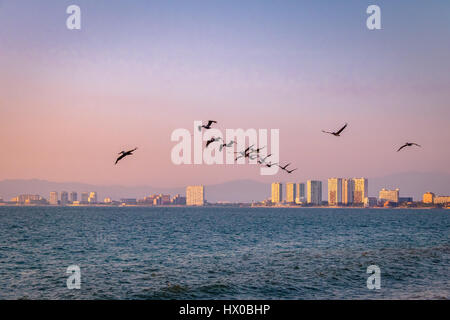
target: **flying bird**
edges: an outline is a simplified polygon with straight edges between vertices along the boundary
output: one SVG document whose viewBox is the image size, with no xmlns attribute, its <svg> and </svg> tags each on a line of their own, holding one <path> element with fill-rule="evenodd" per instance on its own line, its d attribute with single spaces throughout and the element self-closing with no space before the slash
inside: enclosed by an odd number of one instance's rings
<svg viewBox="0 0 450 320">
<path fill-rule="evenodd" d="M 340 136 L 340 135 L 345 128 L 347 127 L 347 122 L 342 128 L 337 131 L 333 132 L 330 132 L 322 130 L 322 132 L 334 135 L 335 136 Z"/>
<path fill-rule="evenodd" d="M 223 151 L 221 150 L 225 147 L 230 147 L 235 143 L 237 142 L 234 141 L 230 141 L 228 144 L 226 143 L 221 144 L 219 147 L 219 151 Z"/>
<path fill-rule="evenodd" d="M 292 163 L 290 163 L 286 164 L 286 165 L 282 167 L 283 166 L 278 165 L 278 167 L 284 170 L 286 170 L 286 168 Z"/>
<path fill-rule="evenodd" d="M 408 147 L 415 145 L 416 146 L 421 147 L 419 144 L 415 143 L 406 142 L 405 144 L 400 147 L 397 151 L 398 152 L 403 149 L 403 148 Z"/>
<path fill-rule="evenodd" d="M 263 158 L 260 157 L 258 160 L 258 163 L 261 164 L 265 164 L 265 161 L 273 154 L 270 154 L 265 157 Z"/>
<path fill-rule="evenodd" d="M 207 148 L 211 143 L 221 140 L 221 138 L 219 137 L 215 138 L 217 137 L 212 137 L 211 139 L 207 140 L 206 145 Z"/>
<path fill-rule="evenodd" d="M 251 146 L 250 146 L 243 151 L 239 152 L 235 152 L 236 155 L 236 153 L 240 154 L 240 156 L 236 157 L 235 161 L 239 159 L 240 158 L 244 157 L 245 158 L 250 156 L 251 150 L 253 146 L 252 144 Z M 254 159 L 253 157 L 252 161 Z"/>
<path fill-rule="evenodd" d="M 125 152 L 126 151 L 122 151 L 117 154 L 121 155 L 116 159 L 115 164 L 116 164 L 122 159 L 127 156 L 132 155 L 135 150 L 137 150 L 137 146 L 136 148 Z"/>
<path fill-rule="evenodd" d="M 253 152 L 257 154 L 258 156 L 260 152 L 260 151 L 265 148 L 265 146 L 260 148 L 255 149 L 251 149 L 252 154 Z"/>
<path fill-rule="evenodd" d="M 208 121 L 207 125 L 204 125 L 198 126 L 198 130 L 201 131 L 202 127 L 203 128 L 208 130 L 209 129 L 211 129 L 211 125 L 214 124 L 215 124 L 218 122 L 213 120 L 208 120 Z"/>
<path fill-rule="evenodd" d="M 266 163 L 264 164 L 265 166 L 270 168 L 271 167 L 275 165 L 277 165 L 277 163 L 273 163 L 269 162 L 270 163 Z"/>
</svg>

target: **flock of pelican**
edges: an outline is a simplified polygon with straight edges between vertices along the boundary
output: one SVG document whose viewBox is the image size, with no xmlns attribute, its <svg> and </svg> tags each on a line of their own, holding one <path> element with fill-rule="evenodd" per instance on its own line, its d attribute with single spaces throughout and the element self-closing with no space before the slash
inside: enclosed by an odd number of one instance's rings
<svg viewBox="0 0 450 320">
<path fill-rule="evenodd" d="M 291 163 L 281 166 L 277 163 L 267 162 L 266 160 L 273 154 L 270 154 L 264 157 L 260 157 L 260 151 L 266 147 L 262 147 L 254 149 L 254 145 L 252 145 L 243 150 L 244 151 L 235 152 L 236 156 L 235 161 L 241 158 L 248 158 L 251 160 L 257 159 L 257 163 L 264 166 L 268 167 L 277 166 L 281 169 L 290 174 L 299 168 L 292 169 L 288 169 Z M 346 122 L 345 125 L 336 131 L 326 131 L 322 130 L 323 134 L 324 133 L 330 134 L 336 137 L 339 137 L 343 131 L 347 128 L 348 124 Z M 128 151 L 121 151 L 118 158 L 116 159 L 115 164 L 116 164 L 121 160 L 126 157 L 133 154 L 137 147 L 133 149 Z M 213 120 L 208 120 L 206 125 L 197 126 L 199 131 L 203 129 L 208 130 L 212 128 L 212 125 L 217 124 L 217 121 Z M 233 146 L 237 142 L 233 141 L 227 142 L 229 143 L 224 142 L 219 145 L 219 151 L 221 152 L 224 148 L 228 148 Z M 418 144 L 413 142 L 407 142 L 396 151 L 398 152 L 407 147 L 415 146 L 422 147 Z M 219 137 L 213 137 L 206 141 L 206 147 L 209 147 L 213 142 L 218 142 L 223 139 Z"/>
</svg>

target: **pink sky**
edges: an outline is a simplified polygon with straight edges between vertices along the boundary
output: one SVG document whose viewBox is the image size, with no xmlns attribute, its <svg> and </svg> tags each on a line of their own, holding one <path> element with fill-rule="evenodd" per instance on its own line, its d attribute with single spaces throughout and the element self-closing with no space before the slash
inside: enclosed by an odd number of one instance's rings
<svg viewBox="0 0 450 320">
<path fill-rule="evenodd" d="M 406 171 L 437 171 L 450 173 L 449 86 L 449 45 L 440 40 L 449 33 L 432 25 L 420 26 L 409 30 L 397 25 L 374 35 L 363 29 L 353 31 L 354 42 L 332 28 L 316 29 L 294 44 L 281 37 L 283 28 L 291 28 L 288 22 L 272 21 L 275 29 L 270 32 L 239 22 L 244 31 L 222 29 L 203 31 L 200 23 L 192 22 L 188 29 L 170 29 L 172 21 L 167 22 L 167 34 L 153 36 L 132 23 L 112 35 L 98 23 L 86 27 L 77 34 L 59 27 L 55 21 L 43 22 L 30 29 L 15 24 L 12 18 L 21 8 L 7 2 L 0 10 L 0 42 L 5 44 L 0 53 L 0 144 L 3 151 L 0 160 L 0 179 L 20 179 L 37 178 L 58 181 L 75 181 L 99 184 L 174 186 L 202 183 L 207 184 L 239 179 L 298 181 L 331 177 L 373 177 Z M 261 177 L 256 166 L 176 166 L 171 163 L 170 151 L 175 144 L 169 140 L 171 132 L 179 127 L 192 130 L 193 120 L 217 119 L 221 128 L 280 129 L 281 162 L 291 162 L 300 169 L 288 177 L 282 172 L 272 177 Z M 139 146 L 134 156 L 113 166 L 118 151 Z M 347 121 L 349 128 L 340 138 L 324 135 L 321 130 L 336 130 Z M 397 153 L 396 149 L 407 140 L 419 143 L 424 147 Z M 257 37 L 265 32 L 272 45 Z M 343 24 L 343 30 L 351 27 Z"/>
</svg>

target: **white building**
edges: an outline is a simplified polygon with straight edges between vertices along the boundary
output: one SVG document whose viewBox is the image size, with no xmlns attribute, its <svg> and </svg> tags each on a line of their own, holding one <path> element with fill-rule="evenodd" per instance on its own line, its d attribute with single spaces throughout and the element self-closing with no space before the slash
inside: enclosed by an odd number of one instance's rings
<svg viewBox="0 0 450 320">
<path fill-rule="evenodd" d="M 309 204 L 320 205 L 322 202 L 322 182 L 320 181 L 308 180 L 307 183 L 307 203 Z"/>
</svg>

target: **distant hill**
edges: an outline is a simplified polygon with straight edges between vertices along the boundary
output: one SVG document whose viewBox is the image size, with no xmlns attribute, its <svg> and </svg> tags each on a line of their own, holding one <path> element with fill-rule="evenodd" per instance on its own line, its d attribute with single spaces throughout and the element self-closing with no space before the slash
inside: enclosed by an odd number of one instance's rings
<svg viewBox="0 0 450 320">
<path fill-rule="evenodd" d="M 6 180 L 0 181 L 0 198 L 8 200 L 17 195 L 26 193 L 35 194 L 39 194 L 48 199 L 50 191 L 75 191 L 79 193 L 86 191 L 96 191 L 100 200 L 106 197 L 110 197 L 114 199 L 127 198 L 141 198 L 147 195 L 157 193 L 162 193 L 174 195 L 179 193 L 184 195 L 185 191 L 185 186 L 174 188 L 160 188 L 152 186 L 137 186 L 133 187 L 93 185 L 74 182 L 52 182 L 44 180 L 33 179 L 29 180 Z M 408 172 L 373 178 L 369 178 L 369 195 L 378 197 L 378 193 L 381 188 L 400 188 L 400 196 L 412 196 L 415 200 L 419 200 L 425 191 L 431 191 L 438 195 L 450 195 L 450 174 L 444 173 L 429 173 Z M 220 201 L 243 202 L 247 202 L 264 200 L 270 196 L 270 184 L 251 180 L 236 180 L 228 182 L 211 185 L 206 185 L 206 197 L 208 201 L 213 202 Z M 327 199 L 327 183 L 323 180 L 323 199 Z"/>
<path fill-rule="evenodd" d="M 137 186 L 133 187 L 96 185 L 73 182 L 54 182 L 36 179 L 29 180 L 6 180 L 0 181 L 0 199 L 9 200 L 19 194 L 38 194 L 48 199 L 49 195 L 51 191 L 66 191 L 68 192 L 75 191 L 79 193 L 86 191 L 97 191 L 99 201 L 109 196 L 113 199 L 128 198 L 142 198 L 147 195 L 163 193 L 173 195 L 178 194 L 185 194 L 185 187 L 171 188 L 161 188 L 150 186 Z M 211 202 L 222 201 L 244 202 L 254 200 L 262 200 L 266 198 L 270 195 L 270 188 L 267 184 L 249 180 L 238 180 L 219 184 L 206 186 L 206 192 L 207 200 Z"/>
</svg>

